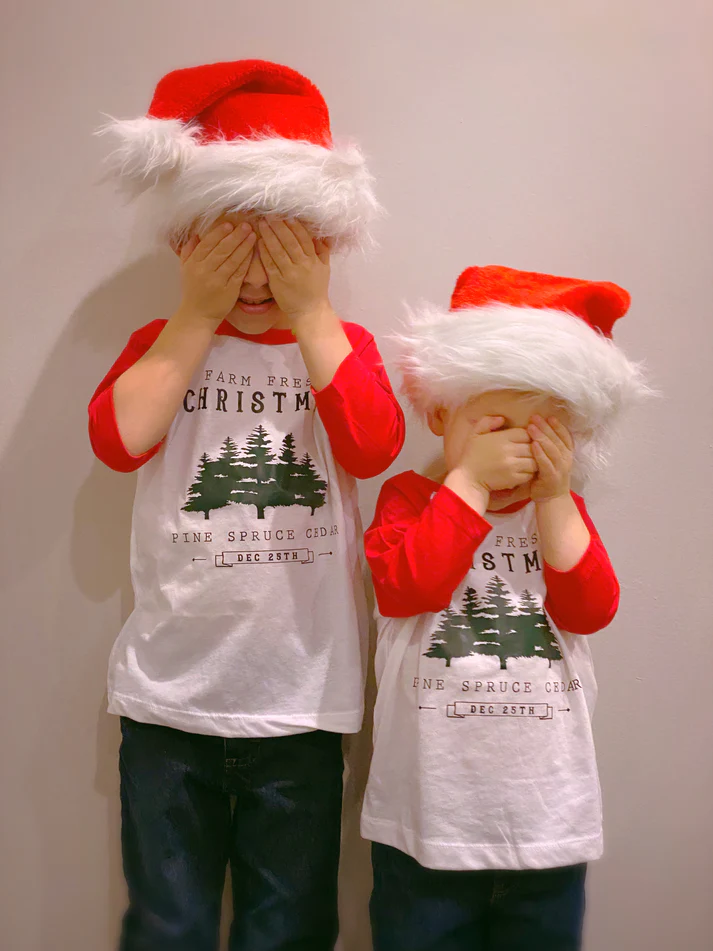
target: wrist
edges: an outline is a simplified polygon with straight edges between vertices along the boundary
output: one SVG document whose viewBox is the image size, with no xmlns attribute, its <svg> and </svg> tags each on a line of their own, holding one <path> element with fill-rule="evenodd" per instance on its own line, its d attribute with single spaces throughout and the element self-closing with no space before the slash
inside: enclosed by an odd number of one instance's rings
<svg viewBox="0 0 713 951">
<path fill-rule="evenodd" d="M 178 308 L 171 319 L 178 323 L 188 326 L 193 325 L 199 326 L 210 325 L 215 330 L 225 318 L 225 314 L 215 312 L 199 304 L 188 301 L 182 300 Z"/>
<path fill-rule="evenodd" d="M 342 328 L 338 317 L 332 308 L 329 300 L 325 299 L 299 311 L 288 312 L 287 316 L 290 322 L 294 335 L 299 339 L 300 336 L 309 336 L 332 331 L 336 328 Z"/>
<path fill-rule="evenodd" d="M 456 467 L 447 474 L 443 484 L 456 494 L 480 515 L 484 515 L 490 502 L 490 490 L 483 484 L 474 479 L 463 469 Z"/>
<path fill-rule="evenodd" d="M 549 495 L 543 498 L 534 498 L 533 500 L 538 507 L 542 506 L 547 507 L 556 507 L 561 506 L 563 502 L 567 503 L 572 501 L 571 494 L 571 490 L 569 486 L 551 495 Z"/>
</svg>

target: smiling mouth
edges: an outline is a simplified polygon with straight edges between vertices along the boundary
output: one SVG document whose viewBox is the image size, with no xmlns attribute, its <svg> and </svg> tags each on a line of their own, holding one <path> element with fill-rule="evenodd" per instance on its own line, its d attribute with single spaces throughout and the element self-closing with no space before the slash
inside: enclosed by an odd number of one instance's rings
<svg viewBox="0 0 713 951">
<path fill-rule="evenodd" d="M 273 297 L 266 297 L 258 299 L 252 299 L 240 297 L 237 303 L 241 310 L 248 314 L 264 314 L 272 307 L 275 302 Z"/>
</svg>

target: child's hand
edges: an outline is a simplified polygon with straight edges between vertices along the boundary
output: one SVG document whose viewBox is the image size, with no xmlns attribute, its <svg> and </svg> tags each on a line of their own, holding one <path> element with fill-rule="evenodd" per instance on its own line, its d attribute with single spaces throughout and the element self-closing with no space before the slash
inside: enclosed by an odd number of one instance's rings
<svg viewBox="0 0 713 951">
<path fill-rule="evenodd" d="M 201 239 L 194 235 L 178 252 L 181 262 L 183 294 L 181 308 L 205 318 L 220 321 L 224 319 L 235 306 L 252 259 L 256 238 L 253 228 L 246 222 L 237 227 L 225 222 L 214 227 Z"/>
<path fill-rule="evenodd" d="M 486 416 L 474 423 L 465 443 L 457 468 L 464 472 L 474 484 L 480 485 L 489 492 L 514 488 L 530 481 L 538 468 L 532 454 L 530 437 L 526 430 L 517 428 L 500 430 L 504 422 L 504 417 Z"/>
<path fill-rule="evenodd" d="M 314 239 L 307 229 L 298 221 L 270 221 L 263 219 L 258 224 L 260 235 L 258 246 L 261 260 L 267 274 L 271 292 L 281 310 L 290 318 L 297 319 L 329 306 L 328 291 L 330 273 L 329 250 L 327 243 L 320 239 Z"/>
<path fill-rule="evenodd" d="M 555 417 L 551 417 L 547 420 L 537 415 L 532 418 L 527 430 L 532 440 L 532 453 L 538 469 L 537 475 L 532 484 L 531 499 L 536 502 L 544 502 L 570 494 L 570 482 L 573 459 L 574 442 L 568 429 Z"/>
</svg>

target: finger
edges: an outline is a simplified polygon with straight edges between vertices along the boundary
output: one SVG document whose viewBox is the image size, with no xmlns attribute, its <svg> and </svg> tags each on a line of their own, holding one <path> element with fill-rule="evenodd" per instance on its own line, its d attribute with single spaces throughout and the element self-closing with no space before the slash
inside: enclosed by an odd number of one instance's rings
<svg viewBox="0 0 713 951">
<path fill-rule="evenodd" d="M 233 224 L 229 222 L 223 222 L 222 224 L 214 226 L 200 240 L 196 252 L 196 261 L 203 261 L 217 246 L 224 239 L 233 232 L 234 228 Z"/>
<path fill-rule="evenodd" d="M 533 440 L 533 456 L 537 459 L 539 464 L 541 458 L 543 457 L 547 459 L 553 471 L 559 471 L 563 466 L 563 460 L 556 446 L 549 440 L 546 437 Z"/>
<path fill-rule="evenodd" d="M 269 221 L 268 226 L 272 231 L 283 252 L 292 263 L 297 263 L 304 258 L 304 253 L 299 242 L 293 233 L 284 221 Z M 271 253 L 277 264 L 281 264 L 271 245 L 270 248 Z"/>
<path fill-rule="evenodd" d="M 318 258 L 324 265 L 329 264 L 330 258 L 331 246 L 328 239 L 321 239 L 314 239 L 314 248 Z"/>
<path fill-rule="evenodd" d="M 501 428 L 505 421 L 505 418 L 501 416 L 485 416 L 476 421 L 473 425 L 474 433 L 478 435 L 485 434 L 496 431 Z"/>
<path fill-rule="evenodd" d="M 251 250 L 243 259 L 228 280 L 228 284 L 237 287 L 239 293 L 243 283 L 251 264 L 255 248 L 255 244 L 257 240 L 257 236 L 253 233 L 252 239 L 248 236 L 245 242 L 249 242 Z"/>
<path fill-rule="evenodd" d="M 215 274 L 220 276 L 227 282 L 244 263 L 246 265 L 245 270 L 249 267 L 256 239 L 255 233 L 250 228 L 249 231 L 240 243 L 216 270 Z"/>
<path fill-rule="evenodd" d="M 570 451 L 574 451 L 574 439 L 569 429 L 556 417 L 552 416 L 547 420 L 554 431 Z"/>
<path fill-rule="evenodd" d="M 311 233 L 300 220 L 289 219 L 285 223 L 299 244 L 305 255 L 313 257 L 316 253 L 316 242 Z"/>
<path fill-rule="evenodd" d="M 526 443 L 517 443 L 513 444 L 510 450 L 516 458 L 530 458 L 532 455 L 532 444 L 530 440 Z"/>
<path fill-rule="evenodd" d="M 531 437 L 529 433 L 526 429 L 518 428 L 513 428 L 506 431 L 509 440 L 515 443 L 528 443 L 531 441 Z"/>
<path fill-rule="evenodd" d="M 200 241 L 199 237 L 194 233 L 190 238 L 181 245 L 180 243 L 171 241 L 174 252 L 180 257 L 181 262 L 185 262 L 193 253 L 196 249 Z"/>
<path fill-rule="evenodd" d="M 560 453 L 564 453 L 567 448 L 566 443 L 562 440 L 558 434 L 548 421 L 539 416 L 535 416 L 533 419 L 534 424 L 545 437 L 549 440 L 551 444 L 555 445 Z"/>
<path fill-rule="evenodd" d="M 242 246 L 244 241 L 254 234 L 253 230 L 247 222 L 243 222 L 230 233 L 224 237 L 205 259 L 207 265 L 217 271 L 219 271 L 223 264 L 228 261 L 238 248 Z"/>
<path fill-rule="evenodd" d="M 259 222 L 260 237 L 266 248 L 275 267 L 281 271 L 291 264 L 292 260 L 277 236 L 274 226 L 265 220 Z"/>
<path fill-rule="evenodd" d="M 268 247 L 264 239 L 260 238 L 257 245 L 261 261 L 269 278 L 276 276 L 280 276 L 280 271 L 272 256 Z"/>
<path fill-rule="evenodd" d="M 557 471 L 556 467 L 551 459 L 539 443 L 535 441 L 533 444 L 533 456 L 539 472 L 542 477 L 552 477 L 556 475 Z"/>
<path fill-rule="evenodd" d="M 532 481 L 533 476 L 537 471 L 535 468 L 532 472 L 528 471 L 517 472 L 513 474 L 513 487 L 525 484 Z"/>
</svg>

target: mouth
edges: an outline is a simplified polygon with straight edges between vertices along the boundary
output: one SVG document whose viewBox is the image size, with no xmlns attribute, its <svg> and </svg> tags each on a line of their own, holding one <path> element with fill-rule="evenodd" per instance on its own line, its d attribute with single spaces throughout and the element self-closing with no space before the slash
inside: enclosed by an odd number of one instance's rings
<svg viewBox="0 0 713 951">
<path fill-rule="evenodd" d="M 265 314 L 271 309 L 275 302 L 273 297 L 251 298 L 241 296 L 237 302 L 237 306 L 245 313 L 249 315 L 261 315 Z"/>
</svg>

